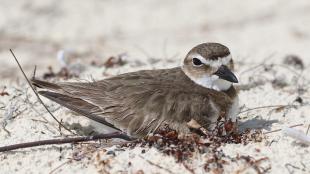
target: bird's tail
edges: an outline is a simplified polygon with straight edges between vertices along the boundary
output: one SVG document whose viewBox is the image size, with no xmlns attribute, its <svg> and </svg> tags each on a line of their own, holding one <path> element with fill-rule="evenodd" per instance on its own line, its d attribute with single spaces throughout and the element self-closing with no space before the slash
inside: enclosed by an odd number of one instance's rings
<svg viewBox="0 0 310 174">
<path fill-rule="evenodd" d="M 38 91 L 39 94 L 57 103 L 71 110 L 87 117 L 90 119 L 103 124 L 116 130 L 121 131 L 121 130 L 117 128 L 112 124 L 106 121 L 107 120 L 103 117 L 92 113 L 96 113 L 100 112 L 100 108 L 88 102 L 77 97 L 75 97 L 64 91 L 61 86 L 60 86 L 56 84 L 40 80 L 35 79 L 31 79 L 32 86 L 33 85 L 37 87 L 45 90 L 42 90 Z"/>
</svg>

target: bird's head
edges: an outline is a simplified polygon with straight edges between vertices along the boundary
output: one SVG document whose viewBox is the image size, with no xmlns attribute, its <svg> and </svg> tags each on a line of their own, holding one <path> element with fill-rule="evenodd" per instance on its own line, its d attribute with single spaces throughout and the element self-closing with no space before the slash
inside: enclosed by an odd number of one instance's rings
<svg viewBox="0 0 310 174">
<path fill-rule="evenodd" d="M 193 81 L 198 84 L 204 87 L 214 89 L 220 91 L 226 91 L 231 87 L 233 83 L 238 83 L 237 77 L 233 74 L 234 66 L 233 62 L 232 57 L 228 48 L 222 44 L 216 43 L 204 43 L 197 46 L 190 50 L 183 62 L 182 69 L 187 76 Z"/>
</svg>

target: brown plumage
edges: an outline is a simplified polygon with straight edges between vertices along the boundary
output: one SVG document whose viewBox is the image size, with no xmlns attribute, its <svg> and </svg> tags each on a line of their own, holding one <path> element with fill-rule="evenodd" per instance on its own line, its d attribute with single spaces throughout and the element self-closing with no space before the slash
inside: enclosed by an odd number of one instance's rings
<svg viewBox="0 0 310 174">
<path fill-rule="evenodd" d="M 38 92 L 42 95 L 70 109 L 91 119 L 114 128 L 122 130 L 135 137 L 140 137 L 157 130 L 166 124 L 180 132 L 187 133 L 189 129 L 186 123 L 193 119 L 206 128 L 210 128 L 211 123 L 216 121 L 220 114 L 224 112 L 226 117 L 237 94 L 233 86 L 224 91 L 219 91 L 207 88 L 198 84 L 185 74 L 181 67 L 171 68 L 173 69 L 146 70 L 123 74 L 110 78 L 98 81 L 86 83 L 70 82 L 58 83 L 54 84 L 47 82 L 34 79 L 32 81 L 33 85 L 45 89 Z"/>
</svg>

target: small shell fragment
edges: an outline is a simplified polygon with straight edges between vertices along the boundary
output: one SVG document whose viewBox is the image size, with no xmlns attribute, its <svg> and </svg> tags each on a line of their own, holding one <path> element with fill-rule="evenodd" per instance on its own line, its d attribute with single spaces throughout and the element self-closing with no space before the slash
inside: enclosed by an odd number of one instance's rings
<svg viewBox="0 0 310 174">
<path fill-rule="evenodd" d="M 187 126 L 191 128 L 198 129 L 200 129 L 202 127 L 196 120 L 192 119 L 188 122 L 187 121 Z"/>
<path fill-rule="evenodd" d="M 310 136 L 308 136 L 304 133 L 295 129 L 287 127 L 286 127 L 282 129 L 282 132 L 283 134 L 292 138 L 299 141 L 304 144 L 310 145 Z"/>
</svg>

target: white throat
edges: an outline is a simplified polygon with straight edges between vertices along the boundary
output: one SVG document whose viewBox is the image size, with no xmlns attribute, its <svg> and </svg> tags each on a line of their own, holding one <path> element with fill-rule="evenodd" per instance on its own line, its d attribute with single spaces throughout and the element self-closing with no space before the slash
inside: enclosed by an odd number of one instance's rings
<svg viewBox="0 0 310 174">
<path fill-rule="evenodd" d="M 201 78 L 197 78 L 195 79 L 190 77 L 195 83 L 207 88 L 213 89 L 219 91 L 225 91 L 229 89 L 232 85 L 232 83 L 228 81 L 221 79 L 217 78 L 219 77 L 215 75 L 210 76 L 212 77 L 206 75 L 206 76 Z"/>
<path fill-rule="evenodd" d="M 232 85 L 232 83 L 226 80 L 220 79 L 218 78 L 217 80 L 213 81 L 213 89 L 220 91 L 225 91 L 229 89 Z"/>
<path fill-rule="evenodd" d="M 204 86 L 202 87 L 213 89 L 219 91 L 225 91 L 229 89 L 232 85 L 232 83 L 228 81 L 221 79 L 218 76 L 214 75 L 210 76 L 206 75 L 203 77 L 198 78 L 194 77 L 191 76 L 188 72 L 184 71 L 183 71 L 192 81 L 199 85 Z"/>
</svg>

